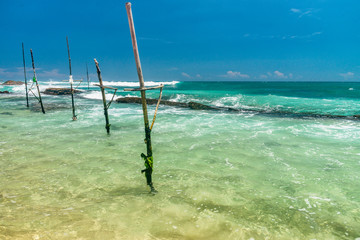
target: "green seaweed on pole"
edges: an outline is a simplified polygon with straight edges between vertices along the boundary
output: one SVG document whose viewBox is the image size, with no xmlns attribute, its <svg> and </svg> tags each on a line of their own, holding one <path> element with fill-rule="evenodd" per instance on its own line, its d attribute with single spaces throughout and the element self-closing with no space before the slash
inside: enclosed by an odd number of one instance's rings
<svg viewBox="0 0 360 240">
<path fill-rule="evenodd" d="M 145 88 L 145 86 L 142 72 L 139 54 L 137 44 L 135 31 L 132 13 L 131 8 L 131 2 L 126 3 L 126 8 L 129 24 L 130 31 L 132 42 L 133 49 L 137 70 L 139 80 L 140 88 L 132 89 L 124 89 L 124 91 L 141 91 L 141 100 L 142 104 L 144 121 L 145 129 L 145 143 L 147 147 L 147 154 L 142 153 L 141 156 L 144 160 L 145 169 L 140 172 L 145 173 L 146 180 L 151 190 L 151 193 L 155 193 L 157 192 L 154 187 L 152 180 L 153 162 L 153 158 L 151 140 L 151 131 L 156 117 L 156 113 L 158 109 L 159 103 L 156 108 L 152 125 L 149 128 L 149 123 L 147 110 L 146 95 L 146 90 L 148 90 L 160 88 L 160 94 L 158 102 L 160 102 L 163 85 L 158 86 L 154 87 Z"/>
<path fill-rule="evenodd" d="M 109 123 L 108 110 L 113 100 L 117 90 L 117 88 L 108 87 L 103 85 L 99 64 L 95 58 L 94 61 L 96 66 L 99 82 L 99 84 L 95 84 L 93 85 L 99 86 L 101 90 L 103 103 L 104 107 L 104 112 L 106 124 L 105 127 L 107 131 L 108 134 L 110 134 L 110 128 L 111 124 Z M 112 98 L 109 103 L 106 103 L 105 90 L 105 88 L 114 90 L 114 92 Z"/>
<path fill-rule="evenodd" d="M 22 51 L 23 57 L 24 73 L 25 82 L 26 98 L 26 103 L 28 109 L 29 107 L 28 93 L 27 84 L 26 71 L 25 60 L 24 47 L 24 43 L 22 43 Z"/>
<path fill-rule="evenodd" d="M 41 106 L 42 111 L 45 115 L 45 111 L 44 109 L 42 100 L 40 92 L 38 83 L 36 75 L 34 60 L 32 49 L 30 49 L 31 56 L 32 62 L 33 71 L 34 73 L 32 86 L 29 89 L 35 97 L 39 102 Z M 32 90 L 34 84 L 36 84 L 37 89 L 38 93 L 38 96 L 36 96 L 36 95 Z"/>
</svg>

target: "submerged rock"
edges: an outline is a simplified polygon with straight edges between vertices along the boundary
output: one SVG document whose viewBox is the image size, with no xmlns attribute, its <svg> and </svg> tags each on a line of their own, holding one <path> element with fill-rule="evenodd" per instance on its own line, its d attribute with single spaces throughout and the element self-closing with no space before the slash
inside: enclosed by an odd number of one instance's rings
<svg viewBox="0 0 360 240">
<path fill-rule="evenodd" d="M 0 91 L 0 94 L 9 94 L 11 92 L 7 91 Z"/>
<path fill-rule="evenodd" d="M 9 112 L 1 112 L 0 114 L 3 115 L 13 115 L 13 113 Z"/>
<path fill-rule="evenodd" d="M 206 109 L 212 108 L 203 104 L 195 103 L 190 106 L 189 103 L 178 102 L 163 100 L 161 100 L 160 103 L 162 105 L 172 106 L 185 108 L 200 109 Z M 126 97 L 124 98 L 118 98 L 117 97 L 116 102 L 121 103 L 134 103 L 141 104 L 141 98 L 137 97 Z M 159 99 L 146 99 L 148 105 L 153 105 L 157 104 L 158 100 Z"/>
<path fill-rule="evenodd" d="M 22 85 L 25 83 L 21 81 L 17 81 L 9 80 L 5 82 L 1 85 Z"/>
<path fill-rule="evenodd" d="M 43 103 L 43 106 L 46 112 L 51 111 L 61 110 L 66 109 L 71 109 L 71 104 L 57 103 Z M 40 112 L 42 111 L 41 106 L 39 103 L 34 103 L 30 105 L 30 111 L 36 112 Z"/>
<path fill-rule="evenodd" d="M 42 93 L 49 95 L 70 95 L 71 93 L 71 89 L 69 88 L 48 88 Z M 78 93 L 81 92 L 81 91 L 73 89 L 74 93 Z"/>
<path fill-rule="evenodd" d="M 217 108 L 206 105 L 194 102 L 190 102 L 187 104 L 189 108 L 196 110 L 219 110 L 221 109 Z"/>
<path fill-rule="evenodd" d="M 245 112 L 264 115 L 267 115 L 275 117 L 280 117 L 303 118 L 305 119 L 310 118 L 322 118 L 339 119 L 360 120 L 360 115 L 349 116 L 341 115 L 320 114 L 314 113 L 298 113 L 289 111 L 277 110 L 272 110 L 268 111 L 268 110 L 242 108 L 236 109 L 238 108 L 222 107 L 215 107 L 199 103 L 193 102 L 186 103 L 163 100 L 161 100 L 160 103 L 162 105 L 172 106 L 185 108 L 189 108 L 195 110 L 209 110 L 234 112 Z M 141 98 L 137 97 L 126 97 L 122 98 L 117 98 L 115 101 L 119 103 L 134 103 L 141 104 Z M 158 99 L 147 99 L 147 104 L 152 105 L 157 104 Z"/>
</svg>

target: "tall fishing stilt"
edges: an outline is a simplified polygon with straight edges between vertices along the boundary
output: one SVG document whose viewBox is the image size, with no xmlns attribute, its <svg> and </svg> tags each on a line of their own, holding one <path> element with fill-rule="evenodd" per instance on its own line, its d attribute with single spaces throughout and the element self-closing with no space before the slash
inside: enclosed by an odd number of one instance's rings
<svg viewBox="0 0 360 240">
<path fill-rule="evenodd" d="M 152 182 L 153 160 L 152 148 L 151 141 L 151 130 L 149 126 L 146 98 L 146 90 L 154 89 L 159 88 L 163 89 L 163 85 L 157 86 L 158 87 L 145 88 L 141 66 L 139 55 L 136 38 L 135 31 L 132 14 L 131 8 L 131 4 L 129 1 L 126 5 L 126 9 L 129 23 L 130 31 L 135 59 L 137 70 L 139 80 L 140 88 L 136 89 L 123 89 L 126 91 L 141 91 L 141 96 L 143 112 L 144 121 L 145 129 L 145 141 L 147 148 L 147 155 L 142 153 L 141 156 L 144 160 L 146 169 L 142 170 L 142 173 L 145 172 L 147 183 L 153 193 L 156 192 Z M 159 100 L 160 102 L 160 97 Z"/>
<path fill-rule="evenodd" d="M 22 49 L 23 57 L 24 73 L 25 83 L 26 95 L 26 99 L 27 107 L 29 108 L 28 94 L 27 85 L 26 70 L 24 51 L 24 45 L 22 42 Z"/>
<path fill-rule="evenodd" d="M 73 82 L 73 78 L 72 75 L 71 62 L 69 46 L 68 38 L 66 35 L 67 46 L 69 62 L 69 69 L 70 73 L 69 80 L 71 91 L 72 107 L 73 118 L 72 118 L 74 121 L 77 120 L 77 117 L 75 113 L 74 95 L 73 84 L 74 80 Z"/>
<path fill-rule="evenodd" d="M 87 77 L 88 89 L 89 91 L 89 80 L 88 67 L 87 62 L 86 65 Z"/>
<path fill-rule="evenodd" d="M 38 93 L 38 100 L 41 106 L 42 111 L 45 115 L 45 111 L 43 105 L 41 96 L 38 83 L 36 75 L 35 67 L 34 62 L 33 53 L 31 48 L 30 50 L 32 62 L 33 71 L 34 73 L 33 82 L 37 84 L 36 85 Z M 36 97 L 35 93 L 34 96 Z"/>
<path fill-rule="evenodd" d="M 99 64 L 96 59 L 94 59 L 97 70 L 98 77 L 99 81 L 99 85 L 97 84 L 95 84 L 95 85 L 100 87 L 102 94 L 103 103 L 104 107 L 104 112 L 106 124 L 105 127 L 107 131 L 108 134 L 110 134 L 110 128 L 111 124 L 109 123 L 108 110 L 114 98 L 117 88 L 107 87 L 103 85 L 100 68 L 99 69 Z M 111 100 L 107 105 L 106 101 L 105 92 L 105 88 L 111 89 L 115 90 L 113 96 Z"/>
</svg>

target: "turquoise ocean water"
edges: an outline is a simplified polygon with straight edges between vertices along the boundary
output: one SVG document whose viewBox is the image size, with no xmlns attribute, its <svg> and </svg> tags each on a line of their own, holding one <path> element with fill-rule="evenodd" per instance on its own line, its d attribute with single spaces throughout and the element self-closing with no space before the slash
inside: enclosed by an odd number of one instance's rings
<svg viewBox="0 0 360 240">
<path fill-rule="evenodd" d="M 0 86 L 0 91 L 9 90 L 12 94 L 0 94 L 0 239 L 257 239 L 360 239 L 360 119 L 352 116 L 360 114 L 360 83 L 220 82 L 166 82 L 162 97 L 166 100 L 184 102 L 193 101 L 213 106 L 234 108 L 242 111 L 202 111 L 165 106 L 160 106 L 152 133 L 154 160 L 153 182 L 159 193 L 152 196 L 140 171 L 144 166 L 139 154 L 146 151 L 141 105 L 113 103 L 109 109 L 111 136 L 106 135 L 101 96 L 98 87 L 83 84 L 75 98 L 78 120 L 72 122 L 71 97 L 43 95 L 46 113 L 42 114 L 34 97 L 30 97 L 30 108 L 26 109 L 25 86 Z M 139 86 L 137 82 L 108 82 L 105 84 L 120 88 L 117 97 L 133 96 L 138 94 L 120 91 L 125 87 Z M 51 87 L 67 87 L 65 82 L 39 82 L 41 90 Z M 159 90 L 147 92 L 147 97 L 158 98 Z M 149 119 L 153 114 L 156 106 L 149 106 Z M 159 84 L 148 81 L 147 86 Z"/>
</svg>

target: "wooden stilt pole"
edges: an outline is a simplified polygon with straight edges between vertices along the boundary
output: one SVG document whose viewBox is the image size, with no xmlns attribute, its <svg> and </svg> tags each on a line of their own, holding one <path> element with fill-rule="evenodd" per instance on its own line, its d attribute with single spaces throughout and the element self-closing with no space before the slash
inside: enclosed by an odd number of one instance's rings
<svg viewBox="0 0 360 240">
<path fill-rule="evenodd" d="M 104 112 L 106 124 L 105 127 L 107 131 L 108 134 L 110 134 L 110 128 L 111 124 L 109 123 L 108 110 L 117 90 L 116 88 L 109 87 L 103 86 L 103 84 L 99 64 L 96 59 L 94 59 L 95 65 L 96 65 L 99 82 L 99 85 L 96 85 L 100 87 L 102 95 L 103 102 L 104 108 Z M 108 104 L 106 103 L 105 88 L 107 88 L 115 90 L 114 95 L 113 93 L 113 97 L 111 100 Z"/>
<path fill-rule="evenodd" d="M 34 75 L 33 80 L 36 84 L 36 85 L 38 92 L 38 99 L 40 103 L 41 107 L 43 113 L 45 114 L 45 112 L 42 101 L 40 92 L 38 82 L 37 80 L 35 68 L 33 54 L 32 49 L 30 49 L 31 56 L 32 60 L 32 64 Z"/>
<path fill-rule="evenodd" d="M 71 66 L 71 62 L 69 46 L 68 38 L 66 35 L 67 46 L 69 62 L 69 69 L 70 73 L 69 80 L 71 91 L 72 106 L 72 110 L 73 116 L 72 118 L 74 121 L 77 120 L 77 117 L 75 113 L 74 95 L 73 84 L 74 81 L 73 80 Z"/>
<path fill-rule="evenodd" d="M 145 174 L 147 182 L 152 192 L 157 192 L 153 186 L 152 180 L 153 162 L 153 157 L 151 139 L 151 130 L 149 126 L 146 98 L 146 92 L 147 88 L 145 88 L 141 66 L 137 43 L 134 25 L 130 2 L 126 2 L 126 8 L 129 24 L 130 31 L 132 42 L 133 49 L 137 70 L 139 80 L 140 88 L 138 89 L 132 89 L 136 91 L 141 91 L 141 97 L 143 112 L 144 121 L 145 129 L 145 141 L 147 149 L 147 155 L 141 154 L 145 161 L 146 169 L 141 171 L 146 173 Z"/>
<path fill-rule="evenodd" d="M 88 67 L 87 62 L 86 64 L 87 76 L 88 89 L 89 91 L 89 80 Z"/>
<path fill-rule="evenodd" d="M 28 104 L 26 104 L 29 109 L 28 93 L 27 85 L 26 70 L 24 51 L 24 45 L 22 42 L 22 49 L 23 57 L 24 73 L 25 82 L 26 98 L 26 103 Z"/>
</svg>

